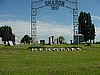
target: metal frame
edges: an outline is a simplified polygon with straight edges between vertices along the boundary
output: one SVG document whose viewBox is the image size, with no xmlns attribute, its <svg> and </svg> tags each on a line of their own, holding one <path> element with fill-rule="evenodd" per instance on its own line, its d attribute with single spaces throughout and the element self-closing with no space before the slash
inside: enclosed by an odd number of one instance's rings
<svg viewBox="0 0 100 75">
<path fill-rule="evenodd" d="M 37 42 L 37 24 L 36 24 L 37 10 L 44 7 L 48 7 L 45 5 L 45 1 L 52 1 L 52 0 L 31 0 L 31 37 L 32 37 L 32 40 L 33 42 L 32 43 L 35 44 Z M 74 3 L 73 0 L 72 1 L 71 0 L 57 0 L 57 1 L 65 1 L 65 5 L 64 6 L 59 6 L 59 7 L 63 7 L 70 9 L 73 11 L 73 32 L 74 32 L 73 35 L 75 36 L 76 34 L 78 34 L 78 0 L 74 0 Z M 74 38 L 73 38 L 73 41 L 74 41 Z M 53 0 L 54 1 L 54 0 Z"/>
</svg>

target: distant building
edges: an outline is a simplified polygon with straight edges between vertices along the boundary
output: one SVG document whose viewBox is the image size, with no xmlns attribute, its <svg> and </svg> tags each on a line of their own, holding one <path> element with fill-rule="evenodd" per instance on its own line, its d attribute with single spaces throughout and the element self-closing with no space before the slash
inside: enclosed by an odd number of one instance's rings
<svg viewBox="0 0 100 75">
<path fill-rule="evenodd" d="M 76 44 L 80 43 L 79 44 L 84 42 L 84 35 L 80 34 L 78 34 L 74 36 L 74 43 Z"/>
</svg>

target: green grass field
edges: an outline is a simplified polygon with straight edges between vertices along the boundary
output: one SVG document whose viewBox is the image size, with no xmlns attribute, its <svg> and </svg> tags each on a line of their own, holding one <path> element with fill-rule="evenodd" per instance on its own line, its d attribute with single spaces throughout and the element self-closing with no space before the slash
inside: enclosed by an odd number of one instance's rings
<svg viewBox="0 0 100 75">
<path fill-rule="evenodd" d="M 43 52 L 37 51 L 33 52 L 27 48 L 29 47 L 28 45 L 18 46 L 13 46 L 9 47 L 9 46 L 0 45 L 0 75 L 100 75 L 100 44 L 95 44 L 97 45 L 88 46 L 80 45 L 79 47 L 83 48 L 82 49 L 82 51 L 76 51 L 78 50 L 72 51 L 41 51 Z M 75 45 L 52 45 L 52 47 L 72 47 Z M 50 47 L 49 45 L 45 47 Z"/>
</svg>

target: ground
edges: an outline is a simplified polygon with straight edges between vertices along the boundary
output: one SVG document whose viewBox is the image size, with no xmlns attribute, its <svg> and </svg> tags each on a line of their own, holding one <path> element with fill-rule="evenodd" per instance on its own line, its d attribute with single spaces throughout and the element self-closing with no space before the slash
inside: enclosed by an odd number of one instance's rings
<svg viewBox="0 0 100 75">
<path fill-rule="evenodd" d="M 95 45 L 87 46 L 83 45 L 79 45 L 82 49 L 81 51 L 76 51 L 78 50 L 72 51 L 41 51 L 43 52 L 38 51 L 34 51 L 32 52 L 29 48 L 28 50 L 29 45 L 15 46 L 10 46 L 12 47 L 1 45 L 0 46 L 0 75 L 100 75 L 100 44 L 93 44 Z M 79 46 L 77 45 L 43 45 L 41 46 L 52 47 L 74 47 Z"/>
</svg>

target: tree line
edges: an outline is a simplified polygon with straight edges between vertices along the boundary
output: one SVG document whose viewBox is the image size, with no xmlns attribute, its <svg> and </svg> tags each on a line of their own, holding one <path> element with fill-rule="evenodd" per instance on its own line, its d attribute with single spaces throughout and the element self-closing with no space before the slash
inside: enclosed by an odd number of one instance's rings
<svg viewBox="0 0 100 75">
<path fill-rule="evenodd" d="M 83 34 L 84 36 L 84 42 L 88 42 L 89 40 L 90 43 L 95 40 L 95 35 L 96 37 L 95 31 L 95 27 L 93 23 L 92 22 L 90 13 L 83 12 L 81 11 L 79 16 L 78 19 L 78 23 L 79 23 L 78 27 L 79 31 L 78 32 L 79 34 Z M 15 44 L 15 36 L 12 32 L 12 28 L 9 26 L 3 25 L 5 26 L 1 26 L 0 29 L 0 37 L 2 38 L 2 42 L 3 40 L 5 45 L 7 41 L 9 46 L 9 41 L 10 41 L 14 42 L 12 43 Z M 32 42 L 32 38 L 30 36 L 26 35 L 21 39 L 21 43 L 28 44 L 30 44 Z M 65 40 L 64 37 L 60 37 L 61 41 L 59 42 L 63 42 Z"/>
<path fill-rule="evenodd" d="M 23 35 L 25 36 L 21 39 L 21 43 L 25 44 L 29 44 L 32 43 L 32 38 L 28 35 Z M 65 42 L 64 43 L 65 39 L 63 36 L 59 36 L 58 39 L 59 37 L 59 42 L 60 44 L 64 44 Z M 43 39 L 42 41 L 44 41 Z"/>
</svg>

